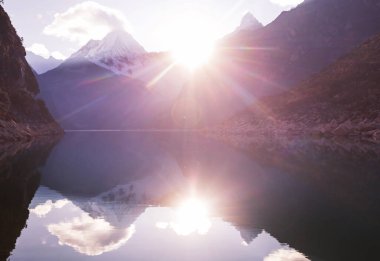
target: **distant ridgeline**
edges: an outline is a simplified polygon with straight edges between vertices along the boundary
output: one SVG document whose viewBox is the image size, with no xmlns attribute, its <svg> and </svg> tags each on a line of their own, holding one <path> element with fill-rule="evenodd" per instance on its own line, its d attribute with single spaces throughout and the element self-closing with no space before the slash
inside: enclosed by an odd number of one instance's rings
<svg viewBox="0 0 380 261">
<path fill-rule="evenodd" d="M 39 87 L 32 71 L 25 59 L 25 50 L 22 44 L 22 40 L 17 34 L 7 14 L 0 5 L 0 140 L 22 140 L 29 139 L 35 136 L 57 134 L 61 132 L 59 125 L 54 120 L 45 106 L 43 101 L 34 99 L 39 91 Z"/>
</svg>

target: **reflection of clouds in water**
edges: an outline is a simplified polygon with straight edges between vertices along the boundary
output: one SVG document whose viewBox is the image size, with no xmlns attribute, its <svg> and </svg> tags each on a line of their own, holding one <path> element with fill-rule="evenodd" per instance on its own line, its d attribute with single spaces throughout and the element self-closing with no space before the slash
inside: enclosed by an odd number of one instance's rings
<svg viewBox="0 0 380 261">
<path fill-rule="evenodd" d="M 47 215 L 53 208 L 57 208 L 59 209 L 63 207 L 70 202 L 66 199 L 62 199 L 55 202 L 54 202 L 51 200 L 47 200 L 45 203 L 37 205 L 35 208 L 31 209 L 30 210 L 31 213 L 33 213 L 39 217 L 43 217 Z"/>
<path fill-rule="evenodd" d="M 301 253 L 293 249 L 281 249 L 273 252 L 271 254 L 264 258 L 264 261 L 311 261 Z"/>
<path fill-rule="evenodd" d="M 80 253 L 92 256 L 99 255 L 106 252 L 112 251 L 117 249 L 127 242 L 131 238 L 135 231 L 134 224 L 125 229 L 116 229 L 107 222 L 102 219 L 94 219 L 84 213 L 81 217 L 75 218 L 69 222 L 62 222 L 58 224 L 52 224 L 48 225 L 48 229 L 51 234 L 58 237 L 60 245 L 67 245 L 73 248 Z"/>
</svg>

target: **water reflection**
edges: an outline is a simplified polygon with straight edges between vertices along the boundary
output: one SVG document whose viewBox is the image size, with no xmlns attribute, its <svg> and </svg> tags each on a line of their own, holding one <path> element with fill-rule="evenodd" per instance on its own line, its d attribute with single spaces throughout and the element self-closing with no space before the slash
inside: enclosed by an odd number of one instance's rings
<svg viewBox="0 0 380 261">
<path fill-rule="evenodd" d="M 281 250 L 277 250 L 266 257 L 265 256 L 264 261 L 311 261 L 301 253 L 293 249 L 279 249 Z"/>
<path fill-rule="evenodd" d="M 135 255 L 136 259 L 145 260 L 151 260 L 152 254 L 141 249 L 158 246 L 154 251 L 156 257 L 168 256 L 167 260 L 174 260 L 190 247 L 197 249 L 189 260 L 205 260 L 211 244 L 216 252 L 211 259 L 220 260 L 233 260 L 235 255 L 246 259 L 261 260 L 275 250 L 288 249 L 268 233 L 262 230 L 258 234 L 256 229 L 244 229 L 240 227 L 235 228 L 218 216 L 212 216 L 210 210 L 206 205 L 207 199 L 190 198 L 183 200 L 178 199 L 181 204 L 163 207 L 155 206 L 143 206 L 144 211 L 132 211 L 131 209 L 142 209 L 140 205 L 128 205 L 129 210 L 125 211 L 126 203 L 115 201 L 109 204 L 114 206 L 94 215 L 94 209 L 85 209 L 82 206 L 85 199 L 76 197 L 69 199 L 60 193 L 45 187 L 40 187 L 30 205 L 30 209 L 38 209 L 46 204 L 46 198 L 54 199 L 49 205 L 55 205 L 62 201 L 66 203 L 61 207 L 52 207 L 49 212 L 44 215 L 33 211 L 29 219 L 29 223 L 34 225 L 24 232 L 18 243 L 18 249 L 13 256 L 13 260 L 24 259 L 27 254 L 28 259 L 37 260 L 53 258 L 55 252 L 67 259 L 83 259 L 87 256 L 103 260 L 111 257 L 116 260 L 122 260 L 125 256 L 130 257 Z M 129 222 L 113 219 L 116 211 L 119 217 L 124 213 L 139 213 L 129 218 Z M 27 253 L 23 250 L 35 248 L 40 250 L 39 254 Z M 220 250 L 221 244 L 227 249 L 232 250 L 231 254 L 227 255 Z M 250 238 L 249 243 L 242 246 L 241 242 Z M 61 247 L 69 247 L 72 251 Z"/>
<path fill-rule="evenodd" d="M 195 232 L 201 235 L 207 234 L 212 225 L 211 220 L 209 214 L 209 207 L 205 201 L 198 198 L 193 197 L 188 199 L 181 203 L 179 207 L 175 208 L 176 216 L 174 220 L 169 222 L 157 222 L 156 226 L 161 229 L 165 229 L 169 228 L 174 229 L 175 233 L 181 236 L 187 236 Z"/>
<path fill-rule="evenodd" d="M 25 226 L 29 215 L 28 206 L 34 195 L 39 185 L 40 175 L 38 169 L 45 161 L 56 141 L 45 140 L 41 140 L 33 143 L 24 143 L 0 144 L 0 236 L 0 260 L 7 260 L 11 253 L 15 247 L 17 238 L 20 236 L 22 230 Z"/>
<path fill-rule="evenodd" d="M 44 203 L 40 204 L 33 208 L 29 209 L 30 212 L 37 215 L 39 217 L 45 217 L 52 209 L 57 208 L 61 208 L 65 206 L 69 201 L 66 199 L 62 200 L 59 200 L 55 202 L 51 201 L 53 200 L 48 200 Z"/>
<path fill-rule="evenodd" d="M 83 214 L 81 216 L 73 219 L 68 222 L 63 222 L 56 224 L 50 224 L 46 227 L 50 233 L 58 238 L 60 245 L 67 245 L 73 248 L 80 253 L 92 256 L 103 254 L 103 253 L 115 250 L 119 248 L 131 238 L 135 231 L 135 226 L 132 225 L 125 229 L 117 229 L 104 220 L 91 218 L 89 215 Z"/>
<path fill-rule="evenodd" d="M 276 145 L 256 146 L 248 151 L 240 151 L 221 143 L 197 136 L 181 134 L 176 135 L 152 134 L 114 134 L 83 133 L 67 135 L 53 150 L 41 170 L 42 176 L 37 175 L 26 201 L 19 204 L 24 212 L 40 181 L 41 185 L 29 206 L 30 214 L 28 224 L 17 241 L 17 246 L 12 255 L 12 260 L 52 260 L 58 255 L 66 260 L 121 260 L 127 258 L 134 260 L 151 260 L 152 256 L 160 260 L 349 260 L 369 259 L 376 254 L 379 244 L 377 239 L 380 229 L 379 184 L 380 154 L 374 149 L 344 152 L 324 146 L 312 146 L 308 144 L 289 149 Z M 30 172 L 25 162 L 19 170 L 20 174 Z M 26 221 L 26 215 L 21 226 L 12 225 L 19 234 Z M 34 172 L 39 163 L 30 166 Z M 18 236 L 13 236 L 14 242 Z"/>
</svg>

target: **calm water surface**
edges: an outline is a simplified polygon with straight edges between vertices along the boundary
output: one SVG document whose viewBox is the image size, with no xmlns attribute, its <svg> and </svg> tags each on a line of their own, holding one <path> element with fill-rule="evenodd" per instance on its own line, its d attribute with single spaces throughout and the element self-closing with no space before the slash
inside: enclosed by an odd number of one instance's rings
<svg viewBox="0 0 380 261">
<path fill-rule="evenodd" d="M 22 260 L 273 260 L 373 260 L 380 246 L 378 237 L 380 229 L 380 158 L 375 147 L 337 147 L 304 143 L 293 146 L 256 146 L 244 152 L 216 141 L 185 133 L 67 133 L 57 145 L 39 144 L 18 150 L 9 148 L 0 156 L 0 181 L 1 259 Z"/>
</svg>

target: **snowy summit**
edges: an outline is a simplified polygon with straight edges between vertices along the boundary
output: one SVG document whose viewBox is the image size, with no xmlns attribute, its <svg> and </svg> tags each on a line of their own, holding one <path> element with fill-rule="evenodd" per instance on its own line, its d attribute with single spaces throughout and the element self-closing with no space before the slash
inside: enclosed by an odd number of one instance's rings
<svg viewBox="0 0 380 261">
<path fill-rule="evenodd" d="M 132 35 L 125 31 L 120 30 L 111 32 L 101 40 L 91 40 L 77 52 L 70 57 L 72 59 L 85 59 L 98 65 L 108 69 L 116 73 L 119 73 L 126 70 L 126 67 L 133 66 L 136 58 L 146 53 L 145 49 L 134 39 Z"/>
</svg>

